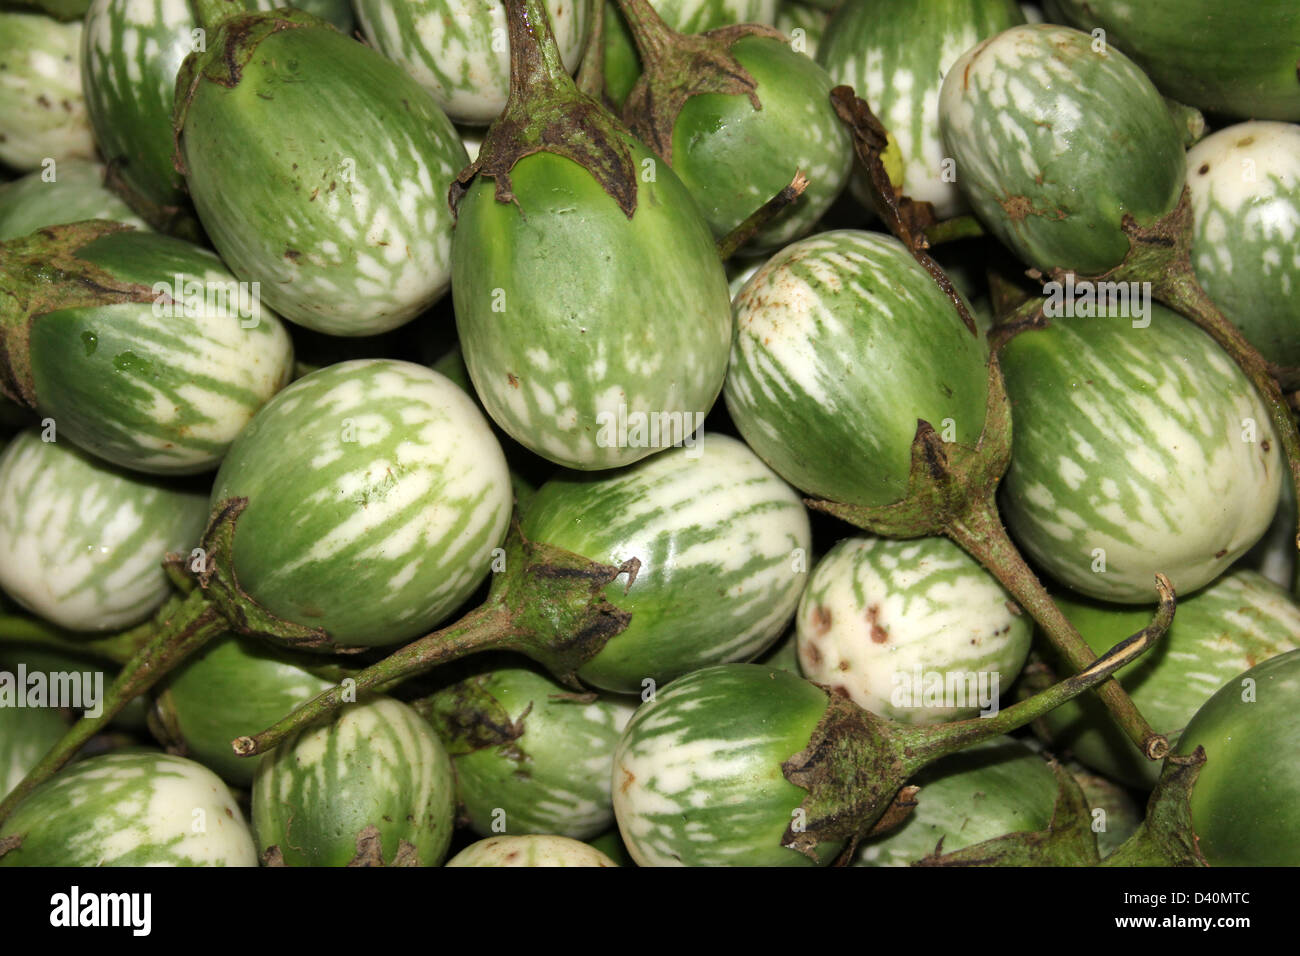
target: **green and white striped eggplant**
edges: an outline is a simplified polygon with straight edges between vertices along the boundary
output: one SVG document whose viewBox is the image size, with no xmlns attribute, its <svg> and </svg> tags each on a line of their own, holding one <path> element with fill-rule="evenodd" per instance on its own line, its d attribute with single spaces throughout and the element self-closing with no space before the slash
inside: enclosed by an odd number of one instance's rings
<svg viewBox="0 0 1300 956">
<path fill-rule="evenodd" d="M 186 55 L 205 46 L 206 36 L 195 19 L 189 0 L 93 0 L 87 13 L 82 44 L 83 88 L 96 140 L 115 177 L 138 208 L 158 212 L 157 220 L 166 219 L 166 211 L 185 205 L 184 181 L 173 165 L 172 117 L 177 73 Z"/>
<path fill-rule="evenodd" d="M 74 764 L 35 789 L 17 807 L 0 830 L 0 840 L 19 835 L 22 843 L 0 858 L 0 866 L 257 866 L 252 837 L 238 805 L 223 782 L 213 773 L 194 761 L 160 753 L 122 751 L 90 758 Z"/>
<path fill-rule="evenodd" d="M 217 475 L 211 499 L 214 510 L 231 498 L 248 498 L 233 535 L 232 567 L 243 590 L 273 615 L 306 626 L 323 628 L 337 645 L 382 646 L 421 635 L 462 603 L 487 576 L 492 553 L 504 539 L 511 508 L 511 488 L 504 456 L 480 410 L 453 382 L 423 366 L 379 358 L 337 363 L 299 379 L 270 401 L 237 438 Z"/>
<path fill-rule="evenodd" d="M 650 0 L 656 11 L 669 27 L 681 33 L 695 34 L 730 25 L 744 23 L 775 24 L 780 0 Z M 641 72 L 641 64 L 632 35 L 618 7 L 616 0 L 605 0 L 606 6 L 604 21 L 605 43 L 604 47 L 606 91 L 614 103 L 621 105 L 634 85 Z"/>
<path fill-rule="evenodd" d="M 1099 275 L 1122 262 L 1131 244 L 1121 225 L 1128 214 L 1140 225 L 1148 225 L 1175 209 L 1185 181 L 1184 135 L 1150 80 L 1123 54 L 1074 29 L 1045 24 L 1016 26 L 980 43 L 960 57 L 947 74 L 940 93 L 939 118 L 946 155 L 954 159 L 958 185 L 983 223 L 1025 262 L 1045 272 L 1058 268 Z"/>
<path fill-rule="evenodd" d="M 1255 664 L 1300 647 L 1300 607 L 1286 591 L 1251 571 L 1233 570 L 1207 588 L 1180 599 L 1176 618 L 1163 644 L 1116 676 L 1143 715 L 1157 732 L 1175 735 L 1226 680 Z M 1094 698 L 1088 697 L 1066 703 L 1046 716 L 1038 726 L 1054 749 L 1070 751 L 1085 766 L 1130 785 L 1150 790 L 1159 774 L 1160 766 L 1144 758 Z M 1060 607 L 1095 651 L 1105 650 L 1147 616 L 1148 611 L 1058 597 Z"/>
<path fill-rule="evenodd" d="M 94 159 L 95 144 L 81 88 L 80 47 L 83 26 L 78 22 L 62 23 L 41 14 L 0 11 L 0 122 L 0 161 L 20 171 L 38 170 L 51 160 Z"/>
<path fill-rule="evenodd" d="M 500 114 L 507 99 L 509 83 L 509 55 L 504 5 L 497 0 L 356 0 L 357 15 L 367 40 L 383 54 L 401 65 L 428 91 L 448 116 L 458 123 L 488 124 Z M 591 4 L 596 0 L 544 0 L 565 67 L 571 73 L 577 70 L 586 46 L 591 23 Z"/>
<path fill-rule="evenodd" d="M 913 200 L 931 202 L 938 217 L 944 220 L 967 211 L 950 160 L 941 140 L 939 122 L 939 89 L 949 68 L 968 48 L 1025 20 L 1015 0 L 887 0 L 883 2 L 843 2 L 832 17 L 817 57 L 836 84 L 848 84 L 867 102 L 889 132 L 900 153 L 902 162 L 901 190 Z M 865 178 L 860 174 L 853 180 L 853 192 L 870 207 L 870 192 Z"/>
<path fill-rule="evenodd" d="M 14 181 L 0 185 L 0 242 L 25 236 L 40 228 L 94 219 L 115 221 L 141 229 L 148 228 L 126 203 L 104 185 L 105 166 L 82 160 L 66 160 L 58 163 L 48 171 L 36 171 Z"/>
<path fill-rule="evenodd" d="M 450 867 L 616 867 L 616 863 L 603 853 L 585 843 L 563 836 L 541 835 L 524 835 L 520 836 L 496 836 L 481 840 L 467 847 L 446 863 Z"/>
<path fill-rule="evenodd" d="M 818 234 L 790 245 L 769 259 L 736 296 L 736 336 L 725 391 L 727 408 L 745 440 L 775 471 L 808 494 L 852 504 L 879 505 L 895 502 L 906 494 L 916 420 L 925 419 L 953 441 L 975 443 L 983 429 L 988 381 L 984 344 L 966 329 L 950 301 L 898 240 L 881 234 L 843 230 Z"/>
<path fill-rule="evenodd" d="M 795 0 L 780 0 L 778 9 L 773 25 L 788 37 L 793 50 L 816 60 L 820 46 L 828 24 L 829 15 L 827 11 Z"/>
<path fill-rule="evenodd" d="M 772 251 L 809 232 L 843 191 L 854 163 L 851 136 L 830 102 L 831 78 L 815 61 L 794 50 L 788 40 L 765 35 L 750 35 L 739 38 L 723 49 L 754 81 L 752 93 L 760 107 L 745 93 L 704 93 L 687 98 L 676 117 L 655 117 L 661 98 L 655 83 L 658 64 L 644 75 L 650 86 L 637 86 L 628 99 L 624 114 L 649 143 L 669 142 L 665 158 L 699 204 L 716 238 L 726 237 L 802 171 L 809 181 L 803 193 L 745 244 L 750 252 Z M 719 66 L 692 81 L 705 88 L 732 67 Z M 660 122 L 666 127 L 671 122 L 671 133 L 665 128 L 659 136 L 648 135 Z"/>
<path fill-rule="evenodd" d="M 921 788 L 916 797 L 916 807 L 897 829 L 862 842 L 853 862 L 858 866 L 909 866 L 930 855 L 950 853 L 1011 833 L 1047 830 L 1052 820 L 1058 789 L 1057 778 L 1045 760 L 1018 739 L 1003 737 L 986 741 L 936 762 L 909 781 Z"/>
<path fill-rule="evenodd" d="M 1273 122 L 1248 122 L 1221 129 L 1200 142 L 1187 153 L 1187 177 L 1194 219 L 1192 261 L 1198 280 L 1212 299 L 1239 328 L 1264 357 L 1281 366 L 1300 367 L 1300 125 Z"/>
<path fill-rule="evenodd" d="M 409 706 L 389 698 L 378 697 L 348 706 L 330 725 L 302 732 L 287 741 L 261 761 L 252 790 L 252 818 L 258 846 L 264 862 L 292 866 L 398 865 L 403 866 L 436 866 L 443 861 L 452 836 L 456 784 L 450 758 L 432 728 Z"/>
<path fill-rule="evenodd" d="M 315 657 L 278 649 L 261 640 L 232 635 L 216 639 L 170 676 L 154 703 L 161 723 L 187 756 L 212 769 L 234 786 L 249 786 L 264 756 L 238 757 L 231 748 L 231 740 L 265 727 L 332 684 L 311 670 Z"/>
<path fill-rule="evenodd" d="M 634 713 L 616 751 L 613 785 L 615 816 L 628 851 L 639 865 L 827 865 L 871 832 L 891 810 L 903 810 L 897 799 L 905 782 L 938 760 L 1023 726 L 1052 708 L 1097 685 L 1122 664 L 1133 661 L 1167 625 L 1173 614 L 1172 594 L 1167 590 L 1152 631 L 1120 643 L 1087 671 L 1000 712 L 960 722 L 917 727 L 878 718 L 842 696 L 784 671 L 753 664 L 722 664 L 694 671 L 663 689 Z"/>
<path fill-rule="evenodd" d="M 452 217 L 444 190 L 468 160 L 454 127 L 423 88 L 395 63 L 307 13 L 283 9 L 275 13 L 236 16 L 222 23 L 204 51 L 187 57 L 178 76 L 174 123 L 178 153 L 199 218 L 218 252 L 240 279 L 261 282 L 266 301 L 290 320 L 324 333 L 355 336 L 375 334 L 407 323 L 443 295 L 449 282 Z"/>
<path fill-rule="evenodd" d="M 784 777 L 781 765 L 808 746 L 828 706 L 827 692 L 793 675 L 756 665 L 730 664 L 701 669 L 675 681 L 634 713 L 615 754 L 613 789 L 615 812 L 624 841 L 635 862 L 640 866 L 700 865 L 817 865 L 812 857 L 783 846 L 783 837 L 808 793 Z M 839 853 L 841 845 L 821 843 L 815 849 L 824 864 Z"/>
<path fill-rule="evenodd" d="M 969 718 L 996 708 L 1001 692 L 1011 687 L 1028 655 L 1033 629 L 1029 620 L 997 581 L 972 558 L 946 538 L 928 537 L 902 541 L 856 536 L 840 541 L 820 560 L 810 576 L 796 618 L 801 673 L 810 680 L 828 686 L 881 717 L 909 724 L 925 724 Z"/>
<path fill-rule="evenodd" d="M 167 487 L 156 480 L 119 471 L 81 452 L 68 441 L 45 442 L 37 429 L 21 432 L 0 455 L 0 586 L 21 605 L 59 626 L 84 632 L 124 628 L 144 620 L 167 598 L 170 588 L 161 564 L 168 551 L 187 551 L 197 543 L 206 521 L 206 501 L 201 491 Z"/>
<path fill-rule="evenodd" d="M 790 622 L 805 584 L 811 537 L 807 513 L 797 494 L 742 443 L 727 436 L 710 434 L 695 448 L 672 449 L 625 470 L 596 476 L 575 475 L 553 479 L 540 488 L 521 519 L 524 536 L 615 566 L 635 557 L 641 562 L 633 581 L 616 580 L 607 587 L 608 600 L 631 614 L 630 624 L 577 672 L 584 681 L 604 690 L 626 693 L 642 692 L 648 678 L 659 685 L 708 664 L 751 659 L 776 640 Z"/>
<path fill-rule="evenodd" d="M 67 731 L 68 727 L 59 710 L 51 707 L 26 707 L 0 706 L 0 800 L 10 792 Z"/>
<path fill-rule="evenodd" d="M 1207 335 L 1169 310 L 1153 304 L 1143 319 L 1079 316 L 1054 318 L 1049 327 L 1016 335 L 1002 350 L 1001 365 L 1015 417 L 1012 460 L 1003 484 L 1002 514 L 1015 540 L 1053 577 L 1089 597 L 1126 603 L 1151 603 L 1155 573 L 1167 574 L 1181 598 L 1212 581 L 1265 534 L 1277 506 L 1284 463 L 1268 414 L 1250 382 Z"/>
<path fill-rule="evenodd" d="M 610 786 L 615 747 L 635 705 L 613 697 L 587 698 L 531 670 L 510 667 L 471 677 L 435 694 L 425 714 L 454 758 L 459 802 L 474 831 L 484 836 L 495 834 L 552 834 L 581 839 L 596 836 L 614 824 Z"/>
<path fill-rule="evenodd" d="M 1300 10 L 1292 0 L 1258 0 L 1246 5 L 1225 3 L 1220 0 L 1146 0 L 1136 3 L 1119 0 L 1056 0 L 1061 13 L 1073 25 L 1088 31 L 1104 30 L 1105 39 L 1132 57 L 1165 93 L 1202 109 L 1242 119 L 1300 120 L 1300 78 L 1297 74 L 1297 49 L 1300 45 Z"/>
<path fill-rule="evenodd" d="M 164 235 L 126 229 L 110 232 L 75 225 L 60 228 L 54 240 L 43 232 L 0 248 L 0 271 L 19 270 L 24 259 L 40 261 L 48 249 L 64 257 L 68 270 L 129 291 L 129 300 L 83 304 L 44 300 L 45 286 L 34 288 L 26 313 L 6 317 L 5 343 L 30 370 L 30 379 L 19 386 L 37 412 L 55 420 L 60 434 L 99 457 L 128 469 L 166 475 L 193 474 L 212 470 L 257 409 L 290 380 L 293 348 L 282 322 L 261 304 L 258 288 L 238 283 L 212 252 Z M 69 281 L 68 295 L 77 295 L 80 286 Z"/>
<path fill-rule="evenodd" d="M 515 440 L 537 454 L 566 467 L 588 470 L 628 465 L 692 434 L 722 388 L 732 325 L 726 276 L 715 250 L 712 234 L 685 186 L 647 147 L 628 136 L 626 142 L 637 171 L 655 170 L 652 179 L 638 178 L 636 211 L 630 219 L 591 173 L 567 158 L 543 151 L 523 157 L 510 172 L 515 204 L 497 201 L 492 180 L 478 176 L 461 202 L 452 248 L 453 296 L 462 349 L 478 395 L 493 419 Z"/>
<path fill-rule="evenodd" d="M 1191 818 L 1199 851 L 1211 866 L 1300 866 L 1300 727 L 1296 720 L 1296 705 L 1300 697 L 1300 649 L 1257 664 L 1225 684 L 1196 712 L 1177 743 L 1176 753 L 1189 754 L 1202 745 L 1207 755 L 1190 798 Z"/>
</svg>

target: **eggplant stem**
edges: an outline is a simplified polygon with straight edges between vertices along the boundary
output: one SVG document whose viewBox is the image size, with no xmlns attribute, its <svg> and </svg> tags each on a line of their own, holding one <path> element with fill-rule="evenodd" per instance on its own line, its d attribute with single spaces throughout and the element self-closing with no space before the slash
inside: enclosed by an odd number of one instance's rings
<svg viewBox="0 0 1300 956">
<path fill-rule="evenodd" d="M 987 717 L 978 717 L 948 724 L 903 729 L 897 732 L 904 744 L 905 759 L 918 769 L 938 758 L 960 750 L 976 742 L 1006 733 L 1029 723 L 1089 689 L 1101 687 L 1113 682 L 1113 673 L 1135 661 L 1167 633 L 1176 612 L 1176 595 L 1172 584 L 1165 575 L 1157 573 L 1155 577 L 1159 603 L 1150 623 L 1139 631 L 1117 644 L 1077 673 L 1026 699 Z"/>
<path fill-rule="evenodd" d="M 1010 538 L 991 500 L 977 496 L 965 513 L 948 523 L 946 534 L 991 572 L 1046 634 L 1050 642 L 1082 676 L 1098 666 L 1100 660 L 1051 597 Z M 1117 680 L 1105 679 L 1097 688 L 1098 695 L 1127 736 L 1150 760 L 1162 759 L 1169 750 L 1168 738 L 1155 732 Z M 1163 575 L 1157 575 L 1158 589 L 1169 584 Z"/>
<path fill-rule="evenodd" d="M 489 648 L 501 646 L 513 632 L 513 620 L 507 609 L 485 604 L 450 626 L 420 638 L 307 702 L 268 728 L 252 736 L 242 736 L 231 742 L 235 753 L 241 756 L 251 756 L 267 752 L 299 730 L 327 719 L 345 704 L 356 702 L 362 693 L 382 693 L 440 665 Z"/>
<path fill-rule="evenodd" d="M 93 636 L 65 630 L 38 618 L 15 614 L 0 615 L 0 644 L 9 644 L 31 648 L 42 648 L 78 655 L 87 655 L 118 664 L 124 664 L 149 643 L 157 629 L 157 613 L 151 620 L 127 630 L 105 635 Z M 160 611 L 169 614 L 181 601 L 173 597 Z"/>
<path fill-rule="evenodd" d="M 152 688 L 155 684 L 228 627 L 227 622 L 197 589 L 179 605 L 169 607 L 164 618 L 158 621 L 156 632 L 148 644 L 126 663 L 107 691 L 98 716 L 82 716 L 0 804 L 0 825 L 4 822 L 23 799 L 66 765 L 87 742 L 121 712 L 130 701 Z"/>
<path fill-rule="evenodd" d="M 726 236 L 717 242 L 718 257 L 723 261 L 727 260 L 771 222 L 784 210 L 796 202 L 809 185 L 809 181 L 803 171 L 799 169 L 789 184 L 783 188 Z"/>
</svg>

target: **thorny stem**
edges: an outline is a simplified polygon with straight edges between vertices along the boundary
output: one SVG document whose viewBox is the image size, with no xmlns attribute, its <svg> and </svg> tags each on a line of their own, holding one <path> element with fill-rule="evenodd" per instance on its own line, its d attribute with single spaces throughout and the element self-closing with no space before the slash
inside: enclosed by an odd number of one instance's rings
<svg viewBox="0 0 1300 956">
<path fill-rule="evenodd" d="M 8 795 L 0 805 L 0 825 L 4 822 L 21 801 L 36 787 L 57 773 L 80 749 L 133 699 L 149 690 L 160 679 L 226 629 L 226 622 L 200 591 L 195 591 L 158 623 L 158 629 L 151 641 L 124 666 L 107 691 L 98 717 L 83 716 Z"/>
</svg>

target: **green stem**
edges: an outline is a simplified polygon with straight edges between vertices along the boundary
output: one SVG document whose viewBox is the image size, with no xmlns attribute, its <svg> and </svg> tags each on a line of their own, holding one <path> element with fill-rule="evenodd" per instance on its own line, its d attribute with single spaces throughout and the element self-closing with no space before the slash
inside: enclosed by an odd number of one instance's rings
<svg viewBox="0 0 1300 956">
<path fill-rule="evenodd" d="M 929 245 L 933 246 L 952 241 L 983 236 L 986 234 L 977 218 L 971 215 L 967 215 L 935 223 L 924 229 L 924 235 Z"/>
<path fill-rule="evenodd" d="M 728 259 L 771 222 L 785 209 L 797 201 L 810 183 L 802 171 L 797 171 L 793 180 L 726 236 L 717 242 L 716 248 L 720 259 L 724 261 Z"/>
<path fill-rule="evenodd" d="M 588 0 L 592 5 L 592 19 L 587 48 L 576 79 L 579 90 L 601 103 L 605 103 L 604 46 L 604 34 L 605 0 Z"/>
<path fill-rule="evenodd" d="M 556 678 L 578 688 L 577 670 L 627 627 L 631 615 L 615 607 L 605 596 L 606 587 L 624 573 L 630 586 L 641 563 L 634 558 L 618 567 L 597 563 L 574 553 L 525 538 L 516 521 L 505 543 L 505 569 L 496 574 L 486 602 L 457 622 L 418 639 L 309 702 L 261 733 L 231 742 L 235 752 L 244 757 L 266 752 L 297 730 L 331 715 L 360 692 L 384 692 L 437 666 L 477 652 L 493 649 L 517 651 L 544 665 Z"/>
<path fill-rule="evenodd" d="M 196 21 L 207 31 L 212 32 L 226 20 L 249 11 L 241 0 L 191 0 L 191 5 Z"/>
<path fill-rule="evenodd" d="M 663 61 L 680 35 L 666 24 L 648 0 L 617 0 L 620 9 L 628 25 L 644 67 L 644 72 L 652 72 Z"/>
<path fill-rule="evenodd" d="M 385 692 L 438 666 L 480 651 L 502 646 L 513 633 L 513 621 L 508 611 L 489 602 L 450 626 L 421 638 L 319 695 L 270 727 L 255 735 L 237 738 L 231 745 L 238 755 L 249 756 L 267 752 L 298 730 L 328 718 L 346 703 L 355 702 L 361 694 Z"/>
<path fill-rule="evenodd" d="M 933 761 L 982 741 L 1015 730 L 1108 679 L 1113 672 L 1135 660 L 1166 633 L 1175 611 L 1175 596 L 1167 579 L 1159 575 L 1160 605 L 1150 625 L 1110 650 L 1089 668 L 989 717 L 923 727 L 911 727 L 877 717 L 838 694 L 829 694 L 827 707 L 805 748 L 782 763 L 783 776 L 791 783 L 806 790 L 801 817 L 787 828 L 781 844 L 818 860 L 817 847 L 826 842 L 840 843 L 844 848 L 840 861 L 850 858 L 858 841 L 878 827 L 889 827 L 907 814 L 914 792 L 901 789 L 909 777 Z M 881 824 L 887 814 L 894 819 Z"/>
<path fill-rule="evenodd" d="M 78 655 L 87 655 L 120 664 L 125 662 L 147 643 L 152 632 L 152 622 L 122 633 L 90 638 L 59 628 L 39 619 L 16 615 L 0 615 L 0 644 L 47 649 Z"/>
<path fill-rule="evenodd" d="M 505 0 L 510 47 L 511 91 L 529 89 L 540 86 L 549 87 L 562 77 L 562 82 L 571 82 L 555 39 L 543 0 Z"/>
<path fill-rule="evenodd" d="M 224 632 L 227 624 L 200 592 L 196 591 L 180 604 L 171 608 L 166 616 L 158 620 L 158 628 L 151 641 L 124 666 L 106 693 L 98 717 L 83 716 L 8 795 L 0 805 L 0 825 L 4 822 L 20 802 L 36 787 L 54 775 L 97 733 L 122 711 L 131 700 L 145 692 L 214 637 Z"/>
<path fill-rule="evenodd" d="M 950 522 L 946 534 L 994 575 L 1044 632 L 1051 643 L 1077 671 L 1086 672 L 1096 667 L 1098 659 L 1091 648 L 1055 603 L 1009 537 L 991 500 L 977 495 L 965 511 Z M 1150 760 L 1163 759 L 1169 751 L 1168 739 L 1152 729 L 1117 680 L 1107 679 L 1098 687 L 1098 695 L 1125 733 Z"/>
<path fill-rule="evenodd" d="M 946 724 L 901 729 L 896 734 L 904 744 L 904 761 L 909 767 L 909 774 L 937 759 L 966 748 L 977 742 L 1007 733 L 1028 724 L 1089 689 L 1114 684 L 1111 674 L 1136 660 L 1167 632 L 1176 611 L 1176 599 L 1172 585 L 1164 575 L 1157 575 L 1157 589 L 1161 598 L 1151 624 L 1114 647 L 1075 674 L 1030 697 L 992 715 Z"/>
</svg>

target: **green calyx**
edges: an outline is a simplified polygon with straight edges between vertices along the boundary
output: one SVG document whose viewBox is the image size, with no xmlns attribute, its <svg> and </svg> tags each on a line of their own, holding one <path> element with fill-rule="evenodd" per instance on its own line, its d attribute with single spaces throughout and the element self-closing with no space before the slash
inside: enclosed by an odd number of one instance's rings
<svg viewBox="0 0 1300 956">
<path fill-rule="evenodd" d="M 449 190 L 449 203 L 454 213 L 477 175 L 494 179 L 497 202 L 517 203 L 509 175 L 519 161 L 533 153 L 546 152 L 567 158 L 589 171 L 630 220 L 637 207 L 637 179 L 626 129 L 595 99 L 579 90 L 565 69 L 542 0 L 505 0 L 510 40 L 511 62 L 510 91 L 504 112 L 489 129 L 476 160 L 456 177 Z"/>
<path fill-rule="evenodd" d="M 1057 780 L 1058 790 L 1051 821 L 1045 830 L 1009 833 L 948 853 L 941 853 L 941 846 L 932 854 L 918 861 L 917 866 L 1086 866 L 1098 864 L 1099 858 L 1096 834 L 1092 831 L 1090 806 L 1079 783 L 1058 762 L 1052 761 L 1050 766 Z"/>
<path fill-rule="evenodd" d="M 781 764 L 784 777 L 809 793 L 785 833 L 782 845 L 802 853 L 819 863 L 816 847 L 824 842 L 846 846 L 841 858 L 850 859 L 857 844 L 890 807 L 908 773 L 896 747 L 879 745 L 883 742 L 892 742 L 891 725 L 836 693 L 829 693 L 828 705 L 807 747 Z"/>
<path fill-rule="evenodd" d="M 29 354 L 30 325 L 36 316 L 65 309 L 133 302 L 153 302 L 159 297 L 150 288 L 118 279 L 107 271 L 78 258 L 77 252 L 95 240 L 133 227 L 105 220 L 92 220 L 40 229 L 30 235 L 0 244 L 0 393 L 21 405 L 35 410 L 37 401 Z"/>
<path fill-rule="evenodd" d="M 531 709 L 530 704 L 518 719 L 513 719 L 501 701 L 488 688 L 492 675 L 482 674 L 465 680 L 414 705 L 416 709 L 435 729 L 450 755 L 459 756 L 492 747 L 507 747 L 515 760 L 523 759 L 517 748 L 511 745 L 525 733 L 524 720 Z"/>
<path fill-rule="evenodd" d="M 762 109 L 756 81 L 731 52 L 732 46 L 741 39 L 753 36 L 773 38 L 784 42 L 785 38 L 776 28 L 754 24 L 731 25 L 696 35 L 677 33 L 666 24 L 647 0 L 619 0 L 620 7 L 631 29 L 644 66 L 644 72 L 629 94 L 623 106 L 623 117 L 630 129 L 671 165 L 673 158 L 673 131 L 682 108 L 691 96 L 709 94 L 746 96 L 756 111 Z"/>
<path fill-rule="evenodd" d="M 241 634 L 263 637 L 288 647 L 339 653 L 355 650 L 334 644 L 325 630 L 301 625 L 279 618 L 267 610 L 241 589 L 233 564 L 234 537 L 239 517 L 248 504 L 247 498 L 233 498 L 222 502 L 214 509 L 202 539 L 199 553 L 191 557 L 169 556 L 174 578 L 177 571 L 188 572 L 203 593 L 233 630 Z"/>
<path fill-rule="evenodd" d="M 907 496 L 896 502 L 876 507 L 808 499 L 808 506 L 831 514 L 872 533 L 895 538 L 910 538 L 943 534 L 972 510 L 972 503 L 991 502 L 997 486 L 1011 461 L 1011 411 L 995 355 L 989 362 L 989 386 L 983 430 L 974 447 L 945 441 L 928 421 L 919 420 L 911 451 Z"/>
<path fill-rule="evenodd" d="M 785 779 L 809 792 L 784 836 L 783 845 L 816 859 L 815 847 L 824 842 L 843 844 L 839 862 L 849 862 L 861 838 L 894 827 L 906 817 L 912 796 L 899 788 L 920 769 L 945 756 L 1026 725 L 1061 704 L 1103 683 L 1117 670 L 1137 659 L 1165 635 L 1173 619 L 1176 599 L 1166 579 L 1161 581 L 1161 602 L 1150 624 L 1108 651 L 1087 668 L 1018 703 L 989 716 L 937 725 L 908 726 L 881 719 L 827 689 L 828 705 L 806 748 L 782 763 Z M 1060 809 L 1060 830 L 1078 834 L 1079 823 L 1071 818 L 1087 815 L 1086 801 L 1071 791 L 1066 807 Z M 1087 856 L 1087 840 L 1076 837 L 1059 837 L 1072 857 Z M 1028 850 L 1013 843 L 1006 852 L 1023 855 Z M 1095 839 L 1091 845 L 1092 862 L 1096 858 Z"/>
<path fill-rule="evenodd" d="M 1150 223 L 1141 223 L 1126 213 L 1121 228 L 1130 245 L 1121 263 L 1099 275 L 1084 277 L 1094 283 L 1111 282 L 1149 283 L 1154 298 L 1174 309 L 1207 333 L 1247 376 L 1264 404 L 1284 450 L 1293 491 L 1300 497 L 1300 426 L 1278 383 L 1278 373 L 1215 304 L 1201 286 L 1191 265 L 1191 248 L 1194 236 L 1193 218 L 1188 187 L 1184 186 L 1174 209 Z M 1058 282 L 1064 281 L 1072 270 L 1053 269 L 1049 277 Z M 1300 530 L 1296 531 L 1296 545 L 1300 549 Z"/>
<path fill-rule="evenodd" d="M 1149 801 L 1145 818 L 1135 834 L 1101 862 L 1105 866 L 1209 866 L 1199 847 L 1192 820 L 1190 805 L 1191 795 L 1206 758 L 1204 748 L 1199 748 L 1190 756 L 1168 759 L 1161 777 Z"/>
<path fill-rule="evenodd" d="M 180 143 L 190 104 L 200 83 L 205 80 L 232 89 L 238 86 L 245 68 L 263 41 L 274 34 L 289 29 L 306 28 L 335 29 L 330 23 L 304 11 L 292 8 L 283 8 L 270 13 L 235 13 L 219 21 L 214 36 L 205 51 L 192 53 L 184 60 L 177 74 L 173 112 L 174 166 L 182 176 L 187 175 Z M 227 0 L 212 0 L 221 7 L 238 5 Z"/>
<path fill-rule="evenodd" d="M 267 751 L 296 730 L 329 715 L 364 692 L 388 690 L 439 665 L 485 650 L 508 650 L 521 653 L 544 666 L 555 678 L 580 691 L 577 671 L 629 625 L 631 614 L 615 606 L 604 596 L 607 585 L 626 573 L 629 587 L 641 564 L 634 558 L 617 567 L 598 563 L 560 548 L 526 539 L 515 521 L 505 542 L 502 568 L 497 571 L 485 603 L 455 623 L 414 641 L 340 685 L 318 696 L 267 730 L 232 742 L 236 752 L 245 757 Z M 467 740 L 482 734 L 462 734 Z"/>
</svg>

